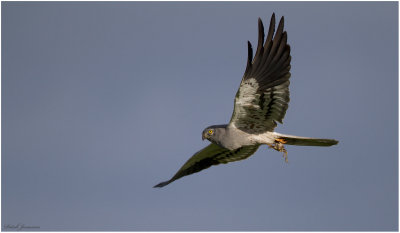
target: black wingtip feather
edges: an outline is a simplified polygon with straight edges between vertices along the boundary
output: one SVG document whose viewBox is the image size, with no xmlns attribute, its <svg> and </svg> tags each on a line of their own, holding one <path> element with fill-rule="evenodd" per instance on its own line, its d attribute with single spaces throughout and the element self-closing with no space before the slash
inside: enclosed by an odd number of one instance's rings
<svg viewBox="0 0 400 233">
<path fill-rule="evenodd" d="M 166 182 L 162 182 L 152 187 L 155 188 L 160 188 L 165 186 L 169 184 L 170 183 L 172 182 L 170 181 L 164 181 Z"/>
<path fill-rule="evenodd" d="M 252 62 L 256 61 L 260 62 L 261 59 L 258 57 L 262 57 L 263 51 L 264 50 L 263 46 L 265 34 L 264 33 L 264 27 L 261 18 L 258 18 L 258 42 L 256 52 L 254 56 L 254 61 Z"/>
<path fill-rule="evenodd" d="M 262 40 L 261 41 L 263 42 L 265 34 L 264 36 L 264 26 L 262 21 L 261 18 L 258 18 L 258 24 L 259 34 L 259 38 L 261 37 Z"/>
<path fill-rule="evenodd" d="M 250 41 L 247 41 L 248 45 L 248 60 L 251 61 L 252 59 L 253 54 L 252 53 L 252 45 Z"/>
<path fill-rule="evenodd" d="M 258 22 L 258 44 L 257 51 L 263 47 L 262 45 L 263 45 L 265 35 L 264 32 L 264 26 L 261 19 L 259 17 Z"/>
<path fill-rule="evenodd" d="M 245 73 L 249 72 L 251 67 L 251 63 L 253 55 L 252 46 L 250 42 L 251 41 L 247 41 L 248 45 L 248 57 L 247 64 L 246 68 Z"/>
<path fill-rule="evenodd" d="M 282 16 L 278 25 L 277 34 L 280 30 L 283 31 L 284 25 L 284 16 Z"/>
<path fill-rule="evenodd" d="M 273 35 L 275 31 L 275 13 L 273 13 L 273 15 L 271 17 L 270 23 L 268 31 L 267 39 L 266 39 L 264 47 L 267 47 L 269 43 L 272 39 Z"/>
</svg>

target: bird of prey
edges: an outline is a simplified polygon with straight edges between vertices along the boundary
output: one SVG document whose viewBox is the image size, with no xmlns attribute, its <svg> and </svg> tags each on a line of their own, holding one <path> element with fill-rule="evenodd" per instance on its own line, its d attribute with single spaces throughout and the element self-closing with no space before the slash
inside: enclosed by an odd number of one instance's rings
<svg viewBox="0 0 400 233">
<path fill-rule="evenodd" d="M 261 145 L 265 144 L 282 153 L 287 163 L 287 152 L 284 145 L 312 146 L 329 146 L 336 145 L 338 141 L 331 139 L 324 139 L 294 136 L 273 132 L 278 122 L 282 124 L 289 102 L 289 83 L 291 62 L 290 47 L 287 43 L 287 33 L 284 29 L 284 17 L 282 17 L 275 33 L 275 13 L 271 18 L 267 36 L 265 40 L 263 23 L 259 17 L 258 22 L 258 43 L 254 58 L 251 44 L 248 40 L 248 52 L 247 65 L 234 101 L 234 108 L 230 122 L 226 124 L 208 126 L 202 133 L 202 139 L 210 140 L 210 144 L 193 155 L 178 171 L 170 180 L 158 184 L 153 187 L 162 187 L 182 177 L 198 172 L 211 166 L 245 159 L 254 154 Z"/>
</svg>

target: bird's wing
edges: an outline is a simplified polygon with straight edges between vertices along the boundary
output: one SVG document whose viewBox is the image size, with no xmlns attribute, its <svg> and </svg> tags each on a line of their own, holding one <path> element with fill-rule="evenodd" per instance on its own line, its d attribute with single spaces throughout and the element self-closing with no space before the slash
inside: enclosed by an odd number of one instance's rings
<svg viewBox="0 0 400 233">
<path fill-rule="evenodd" d="M 277 126 L 276 122 L 282 122 L 288 107 L 289 97 L 289 93 L 290 63 L 291 59 L 290 52 L 290 47 L 287 43 L 287 33 L 283 30 L 284 24 L 284 19 L 282 16 L 276 32 L 274 36 L 275 24 L 275 15 L 273 14 L 271 19 L 267 37 L 264 44 L 264 28 L 261 19 L 258 20 L 258 44 L 254 59 L 251 43 L 248 41 L 248 55 L 247 66 L 239 88 L 235 97 L 234 110 L 231 118 L 230 125 L 249 133 L 258 134 L 267 131 L 271 131 Z"/>
<path fill-rule="evenodd" d="M 240 160 L 245 159 L 251 155 L 255 153 L 259 146 L 258 145 L 241 147 L 237 149 L 233 150 L 229 150 L 219 146 L 213 143 L 211 143 L 206 147 L 194 154 L 180 169 L 170 180 L 160 183 L 153 187 L 162 187 L 180 178 L 200 171 L 208 168 L 213 165 L 217 165 L 222 163 L 226 163 Z"/>
</svg>

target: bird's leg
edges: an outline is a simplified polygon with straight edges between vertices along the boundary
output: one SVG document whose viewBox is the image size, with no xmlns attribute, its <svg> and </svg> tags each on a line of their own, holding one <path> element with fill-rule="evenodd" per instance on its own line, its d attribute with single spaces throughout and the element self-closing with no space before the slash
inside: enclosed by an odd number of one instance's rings
<svg viewBox="0 0 400 233">
<path fill-rule="evenodd" d="M 286 163 L 288 163 L 288 158 L 287 153 L 288 155 L 286 148 L 285 150 L 284 145 L 287 141 L 283 139 L 277 138 L 276 140 L 275 138 L 275 142 L 271 145 L 268 145 L 269 147 L 274 149 L 280 152 L 283 152 L 283 156 L 285 160 Z"/>
</svg>

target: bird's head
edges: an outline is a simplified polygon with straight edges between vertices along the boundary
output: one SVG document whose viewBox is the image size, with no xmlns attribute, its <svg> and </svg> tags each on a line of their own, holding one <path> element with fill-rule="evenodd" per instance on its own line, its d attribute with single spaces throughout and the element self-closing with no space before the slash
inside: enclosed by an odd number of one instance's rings
<svg viewBox="0 0 400 233">
<path fill-rule="evenodd" d="M 214 128 L 210 127 L 207 127 L 207 128 L 203 130 L 202 135 L 202 140 L 208 139 L 209 140 L 214 136 L 216 132 Z"/>
<path fill-rule="evenodd" d="M 202 133 L 202 140 L 204 140 L 206 139 L 212 142 L 216 141 L 214 139 L 219 137 L 219 136 L 224 133 L 221 131 L 224 131 L 226 127 L 226 125 L 212 125 L 214 126 L 210 126 L 204 129 Z"/>
</svg>

